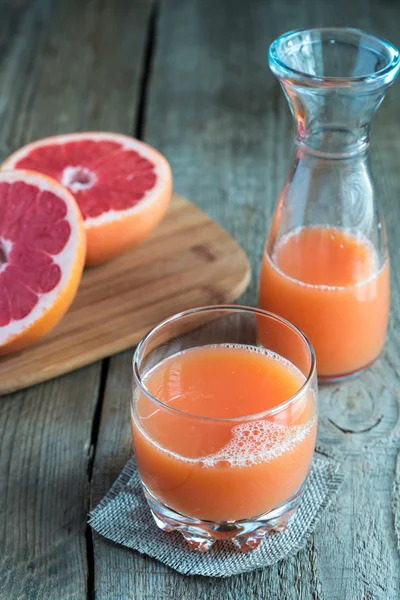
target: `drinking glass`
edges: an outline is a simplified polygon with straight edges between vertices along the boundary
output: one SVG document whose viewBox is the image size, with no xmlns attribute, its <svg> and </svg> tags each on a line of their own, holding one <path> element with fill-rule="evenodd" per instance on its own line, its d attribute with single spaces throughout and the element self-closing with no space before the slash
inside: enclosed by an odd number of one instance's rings
<svg viewBox="0 0 400 600">
<path fill-rule="evenodd" d="M 261 272 L 259 302 L 261 308 L 279 313 L 302 329 L 310 339 L 315 351 L 318 365 L 318 376 L 321 381 L 333 381 L 357 374 L 377 359 L 384 345 L 388 321 L 390 292 L 389 277 L 389 260 L 384 219 L 379 204 L 379 197 L 370 166 L 369 151 L 371 122 L 389 87 L 397 77 L 400 66 L 399 52 L 391 43 L 356 29 L 346 28 L 318 28 L 288 32 L 274 41 L 269 50 L 270 68 L 281 84 L 296 123 L 296 133 L 294 157 L 286 182 L 279 197 L 267 238 Z"/>
<path fill-rule="evenodd" d="M 312 347 L 304 334 L 284 319 L 259 309 L 236 306 L 212 306 L 183 312 L 164 321 L 151 330 L 138 345 L 133 360 L 133 393 L 131 407 L 131 419 L 134 451 L 145 496 L 156 523 L 163 531 L 178 530 L 194 550 L 207 551 L 216 540 L 230 540 L 242 551 L 254 550 L 268 532 L 284 530 L 298 505 L 311 464 L 315 443 L 317 424 L 317 389 L 315 360 Z"/>
</svg>

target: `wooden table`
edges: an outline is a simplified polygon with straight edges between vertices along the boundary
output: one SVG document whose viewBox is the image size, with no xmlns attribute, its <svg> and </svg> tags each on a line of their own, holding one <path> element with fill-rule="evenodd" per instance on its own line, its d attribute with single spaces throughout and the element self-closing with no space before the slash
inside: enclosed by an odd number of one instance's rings
<svg viewBox="0 0 400 600">
<path fill-rule="evenodd" d="M 97 600 L 235 600 L 256 599 L 391 600 L 400 599 L 400 429 L 399 418 L 400 360 L 400 247 L 398 233 L 400 217 L 400 83 L 390 91 L 376 119 L 374 137 L 374 165 L 380 181 L 392 256 L 392 305 L 390 333 L 383 357 L 357 381 L 321 390 L 319 440 L 344 455 L 346 479 L 333 505 L 328 509 L 304 551 L 270 568 L 225 580 L 181 576 L 155 561 L 107 542 L 91 532 L 86 523 L 88 510 L 105 494 L 131 453 L 128 411 L 131 378 L 130 351 L 55 380 L 0 399 L 0 599 L 5 600 L 80 600 L 93 597 Z M 265 234 L 278 191 L 287 173 L 291 155 L 292 123 L 287 104 L 267 65 L 268 42 L 285 30 L 314 25 L 349 24 L 367 29 L 400 44 L 400 4 L 394 0 L 324 2 L 317 0 L 165 0 L 159 3 L 148 0 L 2 0 L 0 16 L 1 156 L 37 137 L 74 130 L 103 129 L 135 134 L 162 150 L 172 163 L 176 191 L 190 198 L 234 235 L 251 258 L 254 277 L 243 303 L 256 303 L 257 277 Z"/>
</svg>

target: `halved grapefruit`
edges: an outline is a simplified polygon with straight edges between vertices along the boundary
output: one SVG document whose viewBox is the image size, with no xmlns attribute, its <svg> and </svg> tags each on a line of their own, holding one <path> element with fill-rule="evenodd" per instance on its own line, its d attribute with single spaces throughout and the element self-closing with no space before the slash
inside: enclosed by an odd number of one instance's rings
<svg viewBox="0 0 400 600">
<path fill-rule="evenodd" d="M 87 237 L 87 266 L 97 265 L 115 257 L 139 243 L 160 223 L 168 207 L 172 191 L 172 178 L 169 163 L 159 152 L 143 142 L 121 134 L 101 132 L 89 132 L 54 136 L 28 144 L 11 155 L 2 165 L 2 169 L 22 168 L 40 172 L 56 179 L 69 189 L 77 201 L 83 215 Z"/>
<path fill-rule="evenodd" d="M 86 239 L 82 216 L 72 194 L 59 183 L 42 174 L 21 170 L 0 173 L 0 355 L 18 350 L 37 340 L 55 327 L 70 306 L 79 285 L 85 261 Z"/>
</svg>

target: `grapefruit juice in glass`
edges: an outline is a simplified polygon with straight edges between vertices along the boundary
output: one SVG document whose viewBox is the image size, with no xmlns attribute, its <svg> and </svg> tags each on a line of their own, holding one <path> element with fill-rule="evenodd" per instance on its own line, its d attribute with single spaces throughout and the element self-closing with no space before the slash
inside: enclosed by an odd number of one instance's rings
<svg viewBox="0 0 400 600">
<path fill-rule="evenodd" d="M 139 345 L 134 358 L 134 387 L 131 415 L 133 441 L 136 459 L 145 494 L 157 525 L 166 531 L 179 530 L 194 549 L 205 551 L 218 539 L 230 539 L 242 551 L 254 550 L 268 531 L 284 529 L 297 506 L 311 465 L 317 428 L 315 363 L 312 348 L 303 334 L 282 319 L 259 310 L 241 307 L 210 307 L 181 313 L 157 326 Z"/>
<path fill-rule="evenodd" d="M 303 330 L 310 340 L 316 353 L 319 378 L 323 381 L 337 380 L 357 373 L 367 367 L 379 356 L 384 344 L 388 321 L 390 292 L 388 255 L 384 220 L 379 208 L 375 185 L 370 169 L 368 149 L 371 119 L 384 97 L 387 88 L 397 76 L 400 64 L 398 50 L 387 42 L 358 30 L 346 28 L 295 30 L 278 38 L 270 47 L 269 56 L 270 67 L 279 80 L 288 100 L 297 125 L 295 157 L 277 205 L 267 239 L 262 262 L 259 295 L 259 307 L 282 315 Z"/>
</svg>

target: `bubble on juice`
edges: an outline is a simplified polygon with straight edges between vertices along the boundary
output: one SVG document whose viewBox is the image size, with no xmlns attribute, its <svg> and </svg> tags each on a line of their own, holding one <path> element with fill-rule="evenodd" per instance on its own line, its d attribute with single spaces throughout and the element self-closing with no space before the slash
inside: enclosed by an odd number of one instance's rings
<svg viewBox="0 0 400 600">
<path fill-rule="evenodd" d="M 250 353 L 255 354 L 260 354 L 264 356 L 277 362 L 283 363 L 287 369 L 291 371 L 298 379 L 299 383 L 299 390 L 301 386 L 302 386 L 306 379 L 303 373 L 291 362 L 283 356 L 263 346 L 254 346 L 249 344 L 225 343 L 220 344 L 212 344 L 205 347 L 210 348 L 216 348 L 220 347 L 243 350 Z"/>
<path fill-rule="evenodd" d="M 227 445 L 215 453 L 201 459 L 204 466 L 212 467 L 222 462 L 227 462 L 234 467 L 243 467 L 250 466 L 271 461 L 292 450 L 300 443 L 305 440 L 310 433 L 316 421 L 316 417 L 300 425 L 292 426 L 285 426 L 266 420 L 244 423 L 232 428 L 232 438 Z"/>
</svg>

